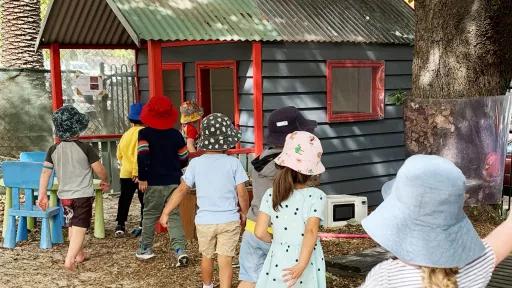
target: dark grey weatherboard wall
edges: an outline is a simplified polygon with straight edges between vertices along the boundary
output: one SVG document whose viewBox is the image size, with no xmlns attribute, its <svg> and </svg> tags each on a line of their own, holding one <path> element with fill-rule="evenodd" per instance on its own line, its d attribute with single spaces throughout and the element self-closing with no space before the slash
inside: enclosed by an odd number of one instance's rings
<svg viewBox="0 0 512 288">
<path fill-rule="evenodd" d="M 325 44 L 291 43 L 287 44 L 271 43 L 263 43 L 263 66 L 264 120 L 265 126 L 269 115 L 274 109 L 289 105 L 295 105 L 310 118 L 320 122 L 315 132 L 321 140 L 325 153 L 323 161 L 328 170 L 322 176 L 322 189 L 329 194 L 344 194 L 367 195 L 370 205 L 377 205 L 382 199 L 379 191 L 383 183 L 393 178 L 405 157 L 402 111 L 401 107 L 386 104 L 384 120 L 344 123 L 327 123 L 326 108 L 326 60 L 368 59 L 385 60 L 385 86 L 387 95 L 398 90 L 409 91 L 411 87 L 412 47 L 406 46 L 377 45 Z M 186 82 L 185 88 L 187 100 L 195 97 L 195 61 L 214 60 L 238 60 L 240 111 L 240 121 L 244 144 L 252 144 L 254 140 L 253 126 L 251 46 L 245 43 L 172 48 L 164 48 L 163 56 L 164 62 L 184 62 Z M 138 59 L 141 96 L 144 102 L 148 96 L 147 73 L 147 50 L 140 50 Z"/>
<path fill-rule="evenodd" d="M 385 120 L 344 123 L 327 123 L 326 106 L 326 60 L 370 59 L 385 60 L 385 87 L 387 95 L 399 89 L 407 92 L 411 87 L 412 47 L 408 46 L 292 43 L 287 44 L 265 43 L 262 50 L 263 68 L 263 83 L 265 124 L 270 112 L 274 109 L 288 105 L 295 105 L 309 117 L 319 122 L 319 126 L 315 132 L 321 139 L 325 154 L 323 160 L 328 170 L 321 176 L 322 188 L 327 194 L 344 194 L 367 195 L 370 205 L 377 205 L 382 199 L 379 191 L 383 183 L 393 178 L 405 158 L 402 112 L 402 107 L 390 105 L 385 106 Z M 248 110 L 242 114 L 241 123 L 250 122 L 253 114 Z"/>
<path fill-rule="evenodd" d="M 253 112 L 252 99 L 253 94 L 252 87 L 252 47 L 250 43 L 230 43 L 228 44 L 205 45 L 176 47 L 168 47 L 162 49 L 162 59 L 163 63 L 180 62 L 184 64 L 184 68 L 185 96 L 187 100 L 195 99 L 196 95 L 195 70 L 195 63 L 202 61 L 229 61 L 236 60 L 238 65 L 238 80 L 241 117 L 247 111 Z M 139 78 L 140 80 L 139 84 L 142 102 L 145 102 L 149 96 L 149 91 L 147 73 L 147 51 L 142 49 L 138 56 Z M 249 131 L 252 133 L 254 125 L 252 118 L 245 121 L 240 127 L 242 134 L 242 146 L 253 146 L 254 141 L 253 136 L 246 133 Z"/>
</svg>

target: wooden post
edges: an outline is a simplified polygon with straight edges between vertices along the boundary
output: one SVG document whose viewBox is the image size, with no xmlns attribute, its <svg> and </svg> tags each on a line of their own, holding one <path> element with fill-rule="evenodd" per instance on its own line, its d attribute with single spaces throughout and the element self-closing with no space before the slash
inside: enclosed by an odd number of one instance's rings
<svg viewBox="0 0 512 288">
<path fill-rule="evenodd" d="M 51 77 L 52 99 L 52 106 L 53 112 L 60 108 L 63 104 L 62 83 L 61 69 L 59 43 L 52 43 L 50 46 L 50 69 Z"/>
<path fill-rule="evenodd" d="M 254 120 L 255 149 L 254 150 L 256 155 L 260 155 L 263 150 L 263 97 L 262 64 L 262 46 L 261 42 L 254 42 L 252 45 L 253 76 L 253 98 Z"/>
<path fill-rule="evenodd" d="M 95 193 L 95 205 L 94 234 L 95 238 L 97 238 L 101 239 L 105 238 L 104 219 L 103 195 L 103 193 L 101 189 L 97 189 Z"/>
<path fill-rule="evenodd" d="M 162 67 L 161 43 L 153 40 L 148 40 L 148 67 L 149 89 L 149 97 L 159 96 L 163 96 L 163 92 Z"/>
</svg>

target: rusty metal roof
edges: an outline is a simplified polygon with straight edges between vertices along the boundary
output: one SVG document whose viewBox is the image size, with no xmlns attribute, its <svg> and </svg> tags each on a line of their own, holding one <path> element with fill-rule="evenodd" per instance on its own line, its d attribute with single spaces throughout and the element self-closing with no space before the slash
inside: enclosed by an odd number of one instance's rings
<svg viewBox="0 0 512 288">
<path fill-rule="evenodd" d="M 53 0 L 49 5 L 46 16 L 44 17 L 36 48 L 41 45 L 55 43 L 73 45 L 132 45 L 139 40 L 135 33 L 130 30 L 129 26 L 124 25 L 105 0 Z"/>
<path fill-rule="evenodd" d="M 76 44 L 92 44 L 89 42 L 124 44 L 133 43 L 140 44 L 138 40 L 230 40 L 239 41 L 340 42 L 395 44 L 413 44 L 414 12 L 403 0 L 54 0 L 54 4 L 49 10 L 47 20 L 42 29 L 42 43 L 54 42 Z M 125 27 L 122 32 L 119 25 Z M 61 25 L 66 20 L 68 25 Z"/>
</svg>

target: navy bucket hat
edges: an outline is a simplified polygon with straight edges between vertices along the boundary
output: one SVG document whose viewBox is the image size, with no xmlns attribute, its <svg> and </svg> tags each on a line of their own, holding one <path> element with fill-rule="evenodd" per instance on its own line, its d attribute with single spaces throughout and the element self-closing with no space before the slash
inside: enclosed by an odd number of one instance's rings
<svg viewBox="0 0 512 288">
<path fill-rule="evenodd" d="M 450 161 L 442 157 L 430 155 L 415 155 L 406 160 L 397 173 L 397 177 L 384 185 L 382 191 L 385 201 L 362 222 L 363 227 L 374 240 L 401 260 L 406 263 L 414 265 L 439 268 L 461 268 L 483 255 L 485 248 L 480 238 L 463 210 L 465 189 L 465 178 L 461 171 Z"/>
<path fill-rule="evenodd" d="M 128 119 L 131 121 L 140 121 L 140 116 L 142 111 L 143 105 L 144 104 L 138 103 L 133 103 L 135 104 L 131 104 L 129 110 Z"/>
<path fill-rule="evenodd" d="M 278 146 L 284 146 L 287 135 L 293 132 L 300 131 L 304 131 L 312 133 L 317 126 L 317 121 L 306 119 L 296 107 L 292 106 L 288 106 L 276 110 L 271 113 L 268 120 L 267 134 L 265 138 L 267 144 Z"/>
<path fill-rule="evenodd" d="M 55 133 L 58 138 L 62 140 L 68 140 L 79 135 L 81 133 L 87 129 L 89 122 L 88 116 L 84 114 L 79 112 L 74 106 L 70 105 L 65 105 L 54 112 L 52 119 L 55 129 Z"/>
</svg>

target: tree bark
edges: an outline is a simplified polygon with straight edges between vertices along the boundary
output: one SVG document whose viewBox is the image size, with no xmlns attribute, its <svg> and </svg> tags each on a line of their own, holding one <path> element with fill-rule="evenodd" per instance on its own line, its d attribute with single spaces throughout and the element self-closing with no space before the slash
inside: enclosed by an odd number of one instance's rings
<svg viewBox="0 0 512 288">
<path fill-rule="evenodd" d="M 478 195 L 468 196 L 482 202 L 496 202 L 496 194 L 485 200 L 485 189 L 494 189 L 499 181 L 495 171 L 490 171 L 486 162 L 492 160 L 501 163 L 503 157 L 496 159 L 502 146 L 497 145 L 502 127 L 496 124 L 499 120 L 499 114 L 506 111 L 505 105 L 476 100 L 466 100 L 463 107 L 460 100 L 478 97 L 504 95 L 509 87 L 512 76 L 512 1 L 508 0 L 415 0 L 416 22 L 412 93 L 405 105 L 405 129 L 406 145 L 410 153 L 437 154 L 452 160 L 464 173 L 468 179 L 477 179 Z"/>
<path fill-rule="evenodd" d="M 40 28 L 41 16 L 40 17 L 41 9 L 39 0 L 3 0 L 2 7 L 3 17 L 2 24 L 0 28 L 0 32 L 2 35 L 2 48 L 0 60 L 0 66 L 11 68 L 44 68 L 42 51 L 35 51 L 35 46 Z"/>
</svg>

